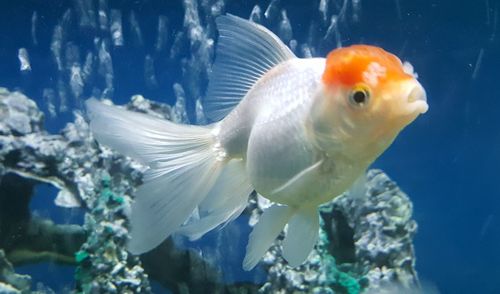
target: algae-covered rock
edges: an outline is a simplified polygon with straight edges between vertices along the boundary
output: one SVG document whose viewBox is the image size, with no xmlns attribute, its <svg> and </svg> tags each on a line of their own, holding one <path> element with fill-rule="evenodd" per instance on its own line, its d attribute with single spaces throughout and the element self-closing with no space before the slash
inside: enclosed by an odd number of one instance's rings
<svg viewBox="0 0 500 294">
<path fill-rule="evenodd" d="M 43 127 L 43 121 L 44 115 L 37 107 L 35 102 L 19 92 L 10 92 L 4 88 L 0 88 L 0 134 L 24 135 L 40 131 Z"/>
<path fill-rule="evenodd" d="M 21 293 L 30 293 L 31 283 L 31 279 L 29 276 L 25 275 L 16 274 L 10 262 L 6 258 L 4 251 L 0 249 L 0 293 L 16 294 Z"/>
<path fill-rule="evenodd" d="M 365 191 L 366 195 L 351 197 L 340 197 L 323 209 L 333 214 L 340 213 L 345 217 L 349 226 L 353 229 L 354 257 L 360 274 L 364 276 L 370 289 L 375 289 L 390 284 L 395 284 L 407 289 L 412 289 L 418 287 L 418 277 L 415 268 L 415 256 L 413 241 L 417 228 L 417 224 L 412 218 L 412 203 L 406 194 L 381 170 L 370 170 L 367 174 L 367 178 Z M 331 231 L 331 239 L 335 239 L 335 232 Z M 330 228 L 338 225 L 332 222 Z M 335 255 L 335 247 L 330 250 Z"/>
</svg>

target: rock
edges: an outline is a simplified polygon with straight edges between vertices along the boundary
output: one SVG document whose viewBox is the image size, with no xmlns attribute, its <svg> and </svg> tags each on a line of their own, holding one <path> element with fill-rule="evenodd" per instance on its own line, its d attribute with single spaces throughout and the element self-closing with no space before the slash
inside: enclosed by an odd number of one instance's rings
<svg viewBox="0 0 500 294">
<path fill-rule="evenodd" d="M 10 262 L 6 259 L 4 251 L 0 249 L 0 293 L 18 294 L 19 293 L 25 294 L 26 293 L 30 293 L 31 283 L 31 279 L 29 276 L 25 275 L 16 274 Z"/>
<path fill-rule="evenodd" d="M 10 92 L 5 89 L 0 89 L 0 107 L 1 111 L 0 128 L 0 176 L 2 192 L 1 202 L 6 204 L 1 207 L 11 211 L 0 215 L 1 233 L 7 235 L 1 238 L 0 246 L 8 250 L 7 254 L 14 260 L 36 260 L 45 256 L 56 257 L 56 261 L 67 262 L 74 262 L 74 254 L 86 239 L 87 241 L 79 252 L 80 268 L 77 275 L 82 289 L 98 288 L 105 292 L 111 291 L 110 283 L 117 291 L 149 292 L 149 283 L 143 270 L 134 267 L 141 264 L 137 257 L 129 257 L 125 245 L 128 235 L 128 215 L 130 210 L 131 192 L 141 181 L 141 167 L 132 160 L 104 149 L 103 153 L 93 139 L 88 126 L 81 113 L 75 111 L 75 122 L 68 124 L 59 135 L 47 134 L 43 128 L 43 116 L 34 102 L 19 92 Z M 85 228 L 70 226 L 57 226 L 48 221 L 32 219 L 28 208 L 33 186 L 41 182 L 49 183 L 60 189 L 56 203 L 67 207 L 82 206 L 89 209 L 91 213 L 86 215 Z M 64 234 L 67 238 L 59 238 L 63 243 L 45 248 L 43 238 Z M 127 264 L 123 271 L 111 272 L 117 263 Z M 39 239 L 30 236 L 31 231 L 40 233 Z M 26 249 L 29 254 L 21 253 L 16 248 Z M 110 177 L 108 171 L 117 171 Z M 84 230 L 91 233 L 87 238 Z M 47 251 L 36 250 L 38 246 Z M 19 193 L 22 186 L 25 192 Z M 35 227 L 43 229 L 31 230 Z M 68 243 L 66 247 L 60 245 Z"/>
<path fill-rule="evenodd" d="M 43 121 L 44 115 L 37 107 L 34 101 L 28 98 L 20 92 L 10 92 L 4 88 L 0 88 L 0 134 L 5 135 L 11 134 L 16 136 L 20 135 L 24 135 L 41 130 L 43 126 Z"/>
</svg>

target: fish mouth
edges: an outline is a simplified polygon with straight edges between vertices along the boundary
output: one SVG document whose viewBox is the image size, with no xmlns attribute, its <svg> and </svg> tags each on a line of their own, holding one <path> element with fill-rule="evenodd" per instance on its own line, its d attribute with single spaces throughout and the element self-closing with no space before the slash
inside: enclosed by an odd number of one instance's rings
<svg viewBox="0 0 500 294">
<path fill-rule="evenodd" d="M 416 86 L 415 84 L 410 90 L 408 95 L 407 96 L 407 101 L 412 109 L 413 111 L 411 112 L 416 112 L 421 114 L 426 113 L 429 107 L 427 103 L 427 97 L 425 89 L 422 87 L 420 83 L 416 82 Z"/>
</svg>

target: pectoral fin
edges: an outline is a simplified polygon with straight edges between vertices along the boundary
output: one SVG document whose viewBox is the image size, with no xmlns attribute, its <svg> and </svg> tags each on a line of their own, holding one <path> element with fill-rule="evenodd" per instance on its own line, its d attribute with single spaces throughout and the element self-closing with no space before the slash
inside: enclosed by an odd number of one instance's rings
<svg viewBox="0 0 500 294">
<path fill-rule="evenodd" d="M 317 180 L 317 176 L 323 162 L 324 161 L 320 160 L 304 169 L 282 185 L 274 190 L 269 194 L 269 198 L 273 199 L 273 201 L 280 202 L 289 202 L 286 198 L 296 194 L 308 195 L 307 187 L 311 187 Z"/>
</svg>

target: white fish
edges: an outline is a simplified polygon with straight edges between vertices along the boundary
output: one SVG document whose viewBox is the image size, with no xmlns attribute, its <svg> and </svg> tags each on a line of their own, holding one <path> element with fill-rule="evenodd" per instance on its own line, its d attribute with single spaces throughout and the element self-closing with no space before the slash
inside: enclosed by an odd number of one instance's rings
<svg viewBox="0 0 500 294">
<path fill-rule="evenodd" d="M 393 55 L 377 47 L 358 45 L 334 50 L 325 58 L 299 59 L 273 34 L 264 27 L 231 15 L 216 18 L 219 31 L 218 49 L 205 103 L 208 117 L 217 122 L 207 126 L 181 125 L 103 104 L 93 99 L 87 101 L 92 131 L 98 141 L 140 161 L 149 167 L 132 208 L 130 252 L 141 253 L 151 250 L 173 233 L 180 233 L 195 239 L 218 226 L 237 218 L 246 206 L 249 194 L 254 190 L 276 203 L 265 211 L 251 233 L 243 266 L 248 271 L 256 265 L 286 224 L 288 229 L 283 245 L 283 256 L 291 266 L 298 266 L 307 258 L 318 237 L 319 223 L 318 206 L 345 192 L 377 157 L 390 145 L 402 128 L 428 109 L 425 92 L 410 68 Z"/>
</svg>

